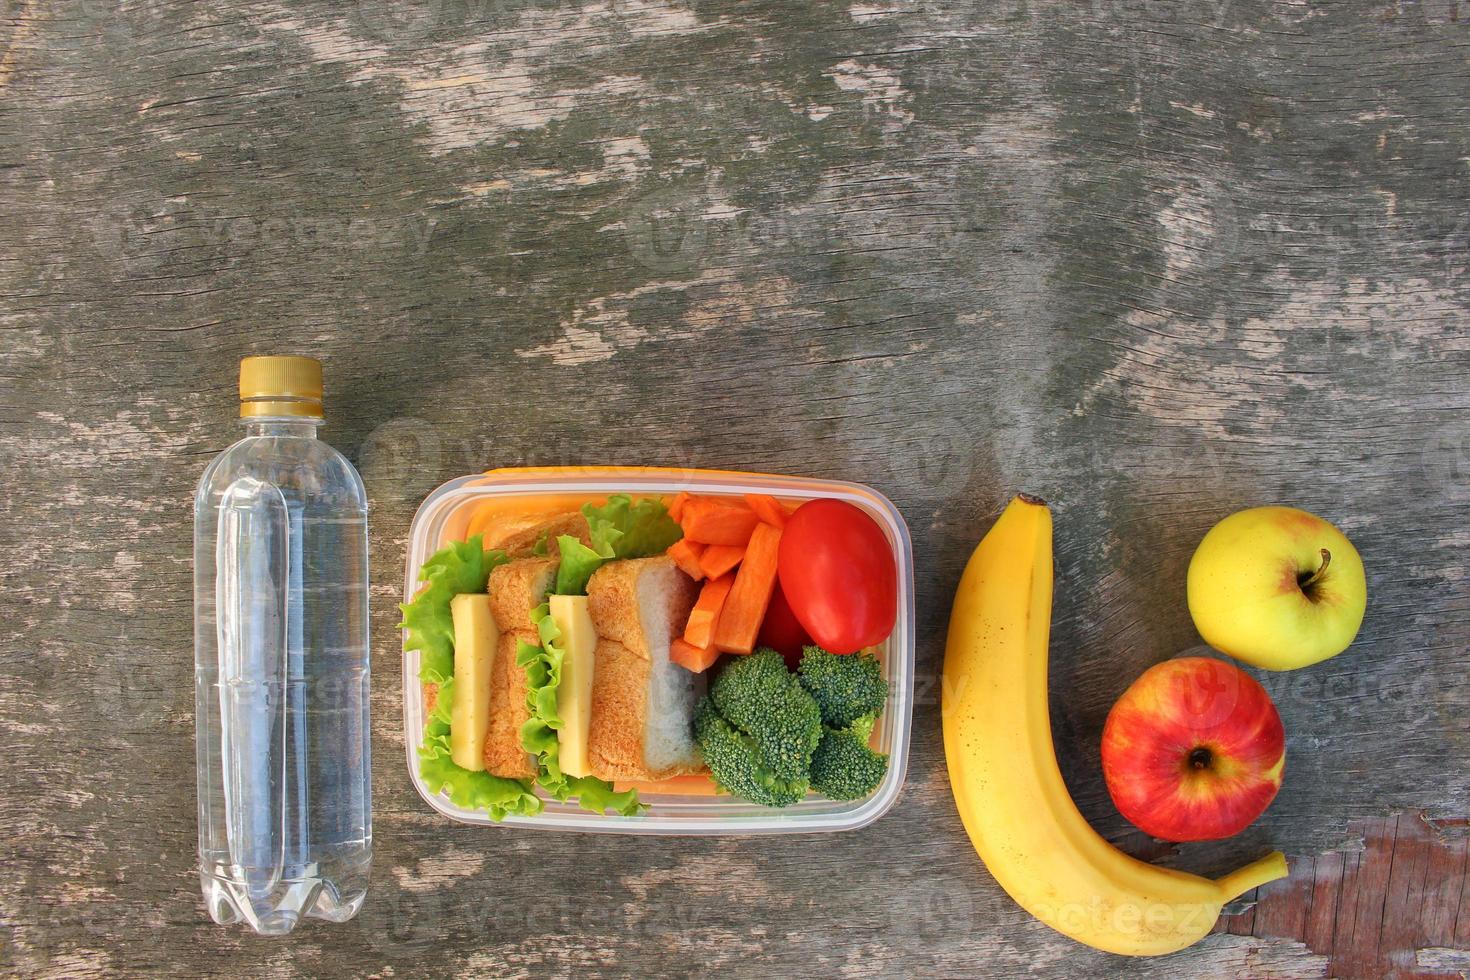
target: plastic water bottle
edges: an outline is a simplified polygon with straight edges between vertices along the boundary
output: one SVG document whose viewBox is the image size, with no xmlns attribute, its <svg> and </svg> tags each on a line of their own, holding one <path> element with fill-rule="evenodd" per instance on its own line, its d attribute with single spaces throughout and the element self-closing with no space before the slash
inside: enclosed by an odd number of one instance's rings
<svg viewBox="0 0 1470 980">
<path fill-rule="evenodd" d="M 251 357 L 240 368 L 241 415 L 246 436 L 214 459 L 201 478 L 195 501 L 196 734 L 200 875 L 206 906 L 216 923 L 246 922 L 260 934 L 286 935 L 307 914 L 340 923 L 356 914 L 366 894 L 371 853 L 367 503 L 362 480 L 345 457 L 315 437 L 322 420 L 321 363 L 305 357 Z"/>
</svg>

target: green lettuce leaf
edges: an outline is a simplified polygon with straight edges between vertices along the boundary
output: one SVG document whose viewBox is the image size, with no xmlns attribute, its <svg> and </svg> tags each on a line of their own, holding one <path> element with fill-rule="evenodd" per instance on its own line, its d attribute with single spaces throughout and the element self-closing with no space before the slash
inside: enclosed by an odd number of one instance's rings
<svg viewBox="0 0 1470 980">
<path fill-rule="evenodd" d="M 620 793 L 615 791 L 611 783 L 592 776 L 580 777 L 566 777 L 569 795 L 575 796 L 580 808 L 596 813 L 603 813 L 610 810 L 621 816 L 635 816 L 649 807 L 639 801 L 637 790 L 633 789 Z"/>
<path fill-rule="evenodd" d="M 437 697 L 434 710 L 429 714 L 427 721 L 436 720 L 441 721 L 447 726 L 452 724 L 452 705 L 455 683 L 453 677 L 449 679 L 438 683 Z"/>
<path fill-rule="evenodd" d="M 459 807 L 486 810 L 493 820 L 499 821 L 508 815 L 533 816 L 542 812 L 543 803 L 535 794 L 528 781 L 498 777 L 486 772 L 473 772 L 456 765 L 450 757 L 449 724 L 435 712 L 425 727 L 424 742 L 418 751 L 421 775 L 432 794 L 446 791 L 450 800 Z M 441 697 L 441 705 L 446 703 Z"/>
<path fill-rule="evenodd" d="M 582 595 L 586 593 L 588 582 L 595 571 L 606 561 L 615 557 L 612 547 L 604 544 L 601 549 L 588 547 L 575 537 L 561 534 L 557 540 L 561 556 L 554 593 L 560 595 Z"/>
<path fill-rule="evenodd" d="M 540 624 L 551 623 L 551 632 L 556 630 L 554 621 L 547 613 L 547 606 L 543 604 L 532 611 L 531 616 L 542 634 L 540 647 L 518 639 L 516 661 L 526 672 L 528 719 L 521 728 L 521 742 L 526 751 L 537 756 L 540 769 L 538 783 L 561 800 L 562 776 L 559 765 L 559 746 L 557 732 L 563 725 L 556 707 L 565 651 L 546 638 L 547 629 Z"/>
<path fill-rule="evenodd" d="M 589 528 L 590 547 L 572 536 L 562 535 L 557 540 L 561 556 L 554 595 L 585 595 L 588 579 L 607 560 L 649 557 L 660 554 L 682 537 L 682 529 L 673 519 L 660 499 L 651 497 L 642 498 L 635 504 L 627 494 L 618 494 L 610 497 L 602 508 L 587 504 L 581 509 Z"/>
<path fill-rule="evenodd" d="M 404 649 L 420 651 L 420 677 L 421 681 L 441 683 L 453 678 L 453 626 L 449 603 L 457 594 L 485 592 L 491 569 L 509 560 L 502 551 L 485 551 L 482 546 L 482 535 L 477 535 L 464 542 L 451 543 L 425 561 L 419 577 L 425 584 L 409 603 L 399 605 L 404 617 L 398 628 L 408 630 Z"/>
<path fill-rule="evenodd" d="M 538 784 L 557 800 L 563 802 L 575 796 L 581 808 L 598 814 L 610 810 L 624 816 L 634 816 L 646 807 L 639 802 L 636 790 L 619 793 L 606 781 L 593 777 L 574 777 L 566 775 L 560 767 L 558 733 L 563 724 L 557 705 L 565 655 L 561 632 L 545 603 L 532 610 L 531 617 L 536 626 L 541 645 L 537 646 L 521 641 L 517 642 L 517 664 L 526 670 L 528 692 L 526 701 L 530 716 L 520 730 L 523 747 L 538 757 Z"/>
<path fill-rule="evenodd" d="M 432 794 L 446 791 L 450 800 L 460 807 L 485 810 L 496 822 L 511 814 L 532 816 L 541 812 L 544 804 L 535 794 L 530 781 L 497 777 L 487 772 L 466 770 L 452 761 L 449 737 L 454 683 L 453 669 L 454 635 L 450 602 L 456 594 L 485 592 L 491 569 L 509 560 L 502 551 L 484 551 L 479 534 L 462 543 L 452 543 L 426 560 L 419 578 L 427 584 L 406 604 L 402 604 L 403 620 L 398 626 L 408 631 L 405 648 L 420 650 L 420 680 L 438 684 L 438 699 L 425 724 L 423 744 L 418 749 L 420 774 Z"/>
</svg>

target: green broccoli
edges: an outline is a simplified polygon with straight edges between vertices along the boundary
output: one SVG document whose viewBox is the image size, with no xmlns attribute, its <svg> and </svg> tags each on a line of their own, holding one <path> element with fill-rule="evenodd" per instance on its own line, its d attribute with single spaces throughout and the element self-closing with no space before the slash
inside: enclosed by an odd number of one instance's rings
<svg viewBox="0 0 1470 980">
<path fill-rule="evenodd" d="M 821 716 L 817 704 L 787 668 L 781 655 L 773 650 L 761 649 L 748 656 L 737 658 L 724 668 L 712 684 L 709 695 L 715 709 L 732 727 L 750 737 L 760 751 L 765 766 L 780 779 L 804 778 L 821 732 Z"/>
<path fill-rule="evenodd" d="M 764 763 L 760 750 L 750 738 L 737 730 L 718 714 L 709 697 L 704 697 L 698 704 L 695 717 L 695 732 L 706 762 L 717 783 L 726 790 L 757 804 L 774 807 L 790 806 L 804 798 L 809 787 L 809 777 L 805 774 L 796 779 L 777 778 Z"/>
<path fill-rule="evenodd" d="M 881 783 L 887 768 L 887 756 L 869 749 L 868 743 L 877 718 L 887 701 L 888 691 L 878 660 L 870 654 L 835 655 L 815 646 L 806 646 L 799 667 L 799 680 L 818 704 L 823 723 L 823 735 L 811 761 L 811 786 L 832 800 L 851 800 L 866 796 Z"/>
<path fill-rule="evenodd" d="M 887 768 L 888 756 L 871 750 L 864 739 L 851 729 L 826 729 L 811 760 L 811 787 L 831 799 L 842 801 L 859 799 L 871 793 L 883 780 Z"/>
<path fill-rule="evenodd" d="M 835 729 L 847 729 L 865 718 L 870 733 L 873 720 L 886 704 L 888 688 L 877 659 L 869 654 L 834 655 L 817 646 L 806 646 L 799 665 L 800 682 L 818 703 L 824 726 Z"/>
<path fill-rule="evenodd" d="M 719 785 L 755 803 L 771 806 L 788 806 L 800 800 L 808 790 L 811 758 L 822 735 L 821 714 L 814 700 L 787 669 L 779 652 L 762 649 L 748 656 L 736 658 L 721 671 L 696 710 L 695 733 L 712 774 Z"/>
</svg>

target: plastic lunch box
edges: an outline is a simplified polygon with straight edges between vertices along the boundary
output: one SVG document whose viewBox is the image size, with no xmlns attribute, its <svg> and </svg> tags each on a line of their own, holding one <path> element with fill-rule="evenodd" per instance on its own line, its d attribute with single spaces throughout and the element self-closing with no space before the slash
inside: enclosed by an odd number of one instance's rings
<svg viewBox="0 0 1470 980">
<path fill-rule="evenodd" d="M 603 467 L 496 470 L 452 480 L 431 493 L 419 508 L 411 525 L 404 593 L 407 602 L 418 588 L 418 573 L 425 560 L 447 542 L 464 538 L 469 515 L 487 502 L 513 504 L 516 497 L 532 498 L 555 494 L 600 495 L 622 492 L 635 496 L 672 495 L 682 490 L 704 495 L 766 493 L 793 504 L 820 496 L 848 500 L 874 518 L 890 540 L 900 569 L 897 625 L 879 653 L 890 684 L 890 699 L 877 727 L 877 748 L 891 757 L 886 779 L 874 793 L 861 801 L 835 802 L 813 796 L 782 810 L 760 806 L 730 796 L 639 795 L 651 807 L 635 818 L 596 814 L 579 809 L 576 803 L 547 800 L 544 812 L 534 817 L 508 816 L 502 823 L 530 828 L 640 834 L 723 835 L 843 831 L 860 828 L 881 817 L 896 801 L 905 777 L 910 734 L 914 667 L 914 613 L 912 548 L 906 524 L 894 505 L 882 494 L 859 484 L 740 472 L 607 466 Z M 417 651 L 405 651 L 403 665 L 405 739 L 410 779 L 430 807 L 454 820 L 475 824 L 494 823 L 485 812 L 457 807 L 443 795 L 430 793 L 419 776 L 417 755 L 425 720 Z"/>
</svg>

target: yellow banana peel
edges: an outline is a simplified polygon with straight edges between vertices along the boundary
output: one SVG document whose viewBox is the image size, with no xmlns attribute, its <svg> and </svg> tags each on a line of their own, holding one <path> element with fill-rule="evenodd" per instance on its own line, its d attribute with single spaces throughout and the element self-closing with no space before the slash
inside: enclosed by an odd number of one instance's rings
<svg viewBox="0 0 1470 980">
<path fill-rule="evenodd" d="M 1255 887 L 1288 874 L 1284 856 L 1276 851 L 1216 880 L 1152 865 L 1124 854 L 1092 830 L 1071 799 L 1057 764 L 1048 717 L 1047 668 L 1053 585 L 1052 518 L 1045 501 L 1023 494 L 1013 500 L 971 556 L 959 584 L 951 616 L 943 670 L 942 706 L 945 752 L 953 792 L 965 828 L 990 873 L 1020 905 L 1050 927 L 1078 941 L 1108 952 L 1139 956 L 1171 953 L 1192 944 L 1210 932 L 1224 904 Z"/>
</svg>

